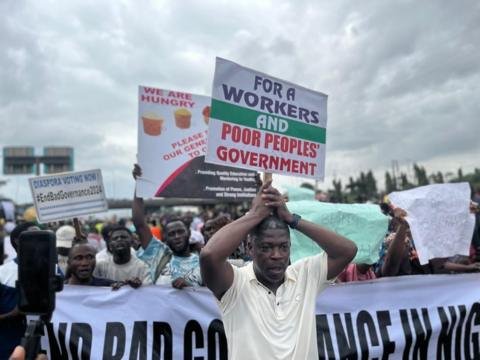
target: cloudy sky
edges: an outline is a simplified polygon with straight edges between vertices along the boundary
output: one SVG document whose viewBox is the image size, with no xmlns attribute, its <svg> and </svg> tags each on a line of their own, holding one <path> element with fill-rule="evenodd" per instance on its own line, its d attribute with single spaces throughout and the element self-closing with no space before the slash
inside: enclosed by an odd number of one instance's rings
<svg viewBox="0 0 480 360">
<path fill-rule="evenodd" d="M 460 166 L 467 172 L 480 165 L 480 3 L 473 1 L 305 1 L 301 0 L 185 1 L 42 1 L 2 0 L 0 4 L 0 145 L 28 145 L 37 147 L 38 153 L 44 145 L 66 145 L 75 147 L 75 170 L 102 169 L 108 197 L 130 197 L 133 190 L 130 170 L 136 158 L 137 88 L 139 84 L 210 95 L 215 56 L 219 56 L 329 95 L 328 114 L 326 179 L 323 188 L 331 187 L 331 179 L 358 175 L 359 171 L 373 169 L 379 176 L 379 186 L 383 187 L 383 174 L 395 159 L 403 170 L 416 161 L 429 170 L 455 171 Z M 26 177 L 1 177 L 9 183 L 0 189 L 0 193 L 21 202 L 31 201 Z"/>
</svg>

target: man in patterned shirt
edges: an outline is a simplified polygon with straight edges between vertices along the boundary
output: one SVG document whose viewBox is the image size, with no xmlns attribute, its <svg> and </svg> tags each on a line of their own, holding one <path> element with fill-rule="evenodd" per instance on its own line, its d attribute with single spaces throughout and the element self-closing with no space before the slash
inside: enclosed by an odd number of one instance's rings
<svg viewBox="0 0 480 360">
<path fill-rule="evenodd" d="M 173 220 L 165 226 L 165 235 L 167 244 L 173 252 L 172 258 L 162 271 L 160 277 L 157 279 L 156 284 L 170 284 L 174 287 L 180 289 L 187 286 L 201 286 L 202 282 L 199 263 L 199 256 L 195 253 L 191 253 L 189 245 L 190 231 L 182 221 L 178 220 Z"/>
<path fill-rule="evenodd" d="M 180 220 L 172 221 L 165 226 L 164 235 L 166 244 L 153 237 L 149 226 L 144 217 L 144 206 L 143 199 L 136 196 L 135 194 L 132 206 L 132 219 L 142 247 L 137 252 L 137 257 L 146 262 L 150 269 L 152 279 L 155 284 L 170 284 L 174 287 L 180 289 L 186 286 L 197 286 L 202 284 L 199 265 L 199 258 L 197 254 L 190 253 L 189 244 L 190 232 L 186 225 Z M 139 165 L 135 163 L 133 172 L 132 172 L 134 179 L 140 178 L 142 173 Z"/>
</svg>

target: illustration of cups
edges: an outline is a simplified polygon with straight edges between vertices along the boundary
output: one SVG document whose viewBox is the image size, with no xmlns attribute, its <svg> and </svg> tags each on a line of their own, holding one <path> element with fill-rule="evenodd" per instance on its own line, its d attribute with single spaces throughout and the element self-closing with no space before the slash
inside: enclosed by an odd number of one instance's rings
<svg viewBox="0 0 480 360">
<path fill-rule="evenodd" d="M 164 121 L 164 119 L 159 116 L 155 113 L 151 112 L 148 112 L 144 114 L 143 113 L 142 117 L 144 132 L 146 134 L 152 136 L 157 136 L 161 134 L 162 128 Z"/>
<path fill-rule="evenodd" d="M 181 129 L 188 129 L 191 125 L 191 118 L 192 114 L 191 113 L 188 109 L 184 108 L 180 108 L 176 110 L 175 110 L 174 114 L 176 126 Z"/>
<path fill-rule="evenodd" d="M 210 106 L 206 106 L 202 111 L 203 118 L 206 125 L 210 124 L 209 123 L 210 115 Z"/>
</svg>

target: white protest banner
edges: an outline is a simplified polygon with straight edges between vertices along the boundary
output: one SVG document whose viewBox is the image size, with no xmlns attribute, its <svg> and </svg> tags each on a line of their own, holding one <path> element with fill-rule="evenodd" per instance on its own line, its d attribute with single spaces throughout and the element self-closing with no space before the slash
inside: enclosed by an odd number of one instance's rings
<svg viewBox="0 0 480 360">
<path fill-rule="evenodd" d="M 209 97 L 182 92 L 140 86 L 138 97 L 139 106 L 138 123 L 138 162 L 142 169 L 142 177 L 137 179 L 137 195 L 141 197 L 221 198 L 244 199 L 252 199 L 256 193 L 255 173 L 217 165 L 205 164 L 204 157 L 206 151 L 208 127 L 210 119 L 210 105 L 211 101 Z"/>
<path fill-rule="evenodd" d="M 449 257 L 457 254 L 468 255 L 475 224 L 475 216 L 469 212 L 470 196 L 470 187 L 468 183 L 435 184 L 419 187 L 407 191 L 393 192 L 388 196 L 394 206 L 404 209 L 407 213 L 406 219 L 410 226 L 412 236 L 421 264 L 427 263 L 429 259 L 436 258 Z"/>
<path fill-rule="evenodd" d="M 302 87 L 247 68 L 217 57 L 212 94 L 212 105 L 206 161 L 210 163 L 228 165 L 248 169 L 323 180 L 324 175 L 327 114 L 327 95 L 312 91 Z"/>
<path fill-rule="evenodd" d="M 85 171 L 64 173 L 52 175 L 30 178 L 29 182 L 35 207 L 37 214 L 38 221 L 42 223 L 73 218 L 81 215 L 85 215 L 107 211 L 108 207 L 100 169 Z"/>
<path fill-rule="evenodd" d="M 316 305 L 317 337 L 320 359 L 438 359 L 477 359 L 480 352 L 480 308 L 478 287 L 480 274 L 453 275 L 405 276 L 370 281 L 333 285 L 320 294 Z M 67 285 L 62 293 L 57 294 L 57 305 L 51 322 L 47 327 L 46 336 L 42 338 L 42 347 L 47 350 L 50 359 L 74 358 L 91 359 L 221 359 L 227 359 L 227 345 L 219 310 L 213 295 L 206 288 L 176 290 L 171 288 L 156 286 L 143 287 L 137 290 L 125 287 L 116 292 L 106 288 Z"/>
</svg>

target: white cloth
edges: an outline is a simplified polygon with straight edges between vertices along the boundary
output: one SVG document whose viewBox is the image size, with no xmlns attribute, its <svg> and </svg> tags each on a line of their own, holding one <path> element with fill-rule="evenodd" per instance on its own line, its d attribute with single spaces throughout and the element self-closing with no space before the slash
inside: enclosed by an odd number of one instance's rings
<svg viewBox="0 0 480 360">
<path fill-rule="evenodd" d="M 200 244 L 204 245 L 205 243 L 203 235 L 198 231 L 192 230 L 191 229 L 191 234 L 189 240 L 189 244 Z"/>
<path fill-rule="evenodd" d="M 145 263 L 133 255 L 131 259 L 127 264 L 118 264 L 114 263 L 113 258 L 106 260 L 97 262 L 93 275 L 97 277 L 108 279 L 115 281 L 123 281 L 137 277 L 141 280 L 143 284 L 152 284 L 152 282 L 149 270 Z"/>
<path fill-rule="evenodd" d="M 5 236 L 4 241 L 4 254 L 8 256 L 4 260 L 4 264 L 8 262 L 13 261 L 13 259 L 17 257 L 17 254 L 15 250 L 11 244 L 10 237 L 11 236 Z"/>
<path fill-rule="evenodd" d="M 328 266 L 326 252 L 314 256 L 305 258 L 289 266 L 286 271 L 284 283 L 278 288 L 275 294 L 259 282 L 255 276 L 252 262 L 241 268 L 233 266 L 234 276 L 233 284 L 222 297 L 220 305 L 228 346 L 228 356 L 229 360 L 258 359 L 298 360 L 313 359 L 318 359 L 315 308 L 317 295 L 328 286 L 327 277 Z"/>
<path fill-rule="evenodd" d="M 4 264 L 0 266 L 0 283 L 11 287 L 15 287 L 15 283 L 18 278 L 18 266 L 16 262 L 17 261 L 8 261 L 10 262 Z"/>
</svg>

